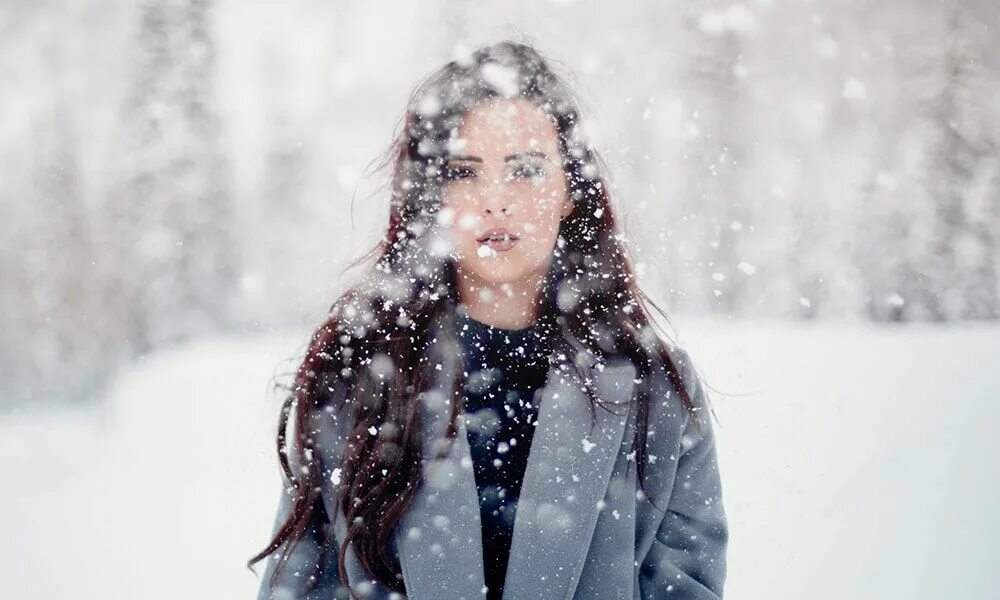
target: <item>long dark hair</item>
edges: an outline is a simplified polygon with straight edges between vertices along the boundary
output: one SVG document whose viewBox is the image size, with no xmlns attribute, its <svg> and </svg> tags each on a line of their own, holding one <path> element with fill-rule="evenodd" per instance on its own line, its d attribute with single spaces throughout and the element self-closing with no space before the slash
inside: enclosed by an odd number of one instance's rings
<svg viewBox="0 0 1000 600">
<path fill-rule="evenodd" d="M 400 568 L 387 552 L 391 537 L 422 482 L 419 398 L 432 382 L 433 365 L 422 359 L 431 342 L 432 325 L 438 317 L 452 318 L 458 304 L 455 263 L 442 249 L 443 231 L 437 220 L 443 182 L 441 171 L 448 144 L 469 108 L 486 99 L 523 98 L 538 104 L 555 122 L 567 187 L 575 208 L 561 223 L 551 266 L 539 294 L 538 319 L 568 336 L 553 336 L 556 353 L 575 356 L 567 341 L 574 338 L 598 356 L 627 356 L 637 367 L 636 425 L 633 443 L 640 486 L 645 478 L 649 395 L 648 380 L 657 358 L 693 417 L 692 401 L 647 306 L 669 319 L 639 288 L 612 210 L 606 166 L 585 135 L 578 104 L 550 62 L 529 45 L 505 41 L 478 50 L 435 71 L 411 93 L 402 127 L 378 168 L 391 167 L 390 215 L 385 238 L 353 265 L 375 256 L 375 263 L 362 280 L 334 302 L 325 321 L 316 329 L 281 412 L 277 441 L 279 462 L 287 480 L 296 492 L 292 510 L 267 547 L 248 561 L 250 566 L 285 545 L 285 557 L 306 529 L 319 496 L 321 470 L 313 467 L 317 454 L 311 425 L 332 388 L 340 385 L 342 404 L 352 404 L 353 425 L 341 459 L 341 481 L 336 501 L 346 517 L 347 533 L 340 543 L 339 572 L 349 589 L 345 559 L 349 542 L 365 571 L 386 589 L 405 594 Z M 454 394 L 465 389 L 464 372 L 457 368 Z M 459 403 L 454 401 L 449 436 L 454 437 Z M 292 440 L 285 437 L 289 420 L 297 433 Z M 289 455 L 305 468 L 291 470 Z M 381 431 L 377 437 L 366 433 L 371 426 Z M 597 401 L 587 390 L 592 408 Z"/>
</svg>

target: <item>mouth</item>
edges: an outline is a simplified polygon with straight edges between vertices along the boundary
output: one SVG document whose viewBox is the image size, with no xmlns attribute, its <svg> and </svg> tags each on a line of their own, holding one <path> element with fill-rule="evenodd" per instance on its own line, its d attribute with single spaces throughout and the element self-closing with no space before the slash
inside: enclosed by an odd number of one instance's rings
<svg viewBox="0 0 1000 600">
<path fill-rule="evenodd" d="M 520 238 L 506 230 L 507 229 L 493 229 L 486 232 L 481 236 L 476 241 L 480 243 L 505 241 L 509 240 L 516 241 Z"/>
<path fill-rule="evenodd" d="M 500 252 L 512 249 L 518 240 L 520 238 L 504 229 L 493 229 L 476 239 L 480 246 L 480 253 L 491 250 L 495 252 Z"/>
</svg>

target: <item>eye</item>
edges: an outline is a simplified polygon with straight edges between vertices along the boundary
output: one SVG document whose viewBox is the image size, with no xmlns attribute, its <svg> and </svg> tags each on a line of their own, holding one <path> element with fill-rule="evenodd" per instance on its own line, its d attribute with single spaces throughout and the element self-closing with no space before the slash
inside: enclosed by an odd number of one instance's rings
<svg viewBox="0 0 1000 600">
<path fill-rule="evenodd" d="M 459 166 L 445 165 L 442 170 L 442 178 L 446 181 L 452 181 L 474 177 L 475 173 L 471 168 L 464 166 Z"/>
<path fill-rule="evenodd" d="M 524 164 L 517 166 L 511 174 L 510 178 L 539 178 L 547 176 L 547 170 L 542 165 L 531 165 Z"/>
</svg>

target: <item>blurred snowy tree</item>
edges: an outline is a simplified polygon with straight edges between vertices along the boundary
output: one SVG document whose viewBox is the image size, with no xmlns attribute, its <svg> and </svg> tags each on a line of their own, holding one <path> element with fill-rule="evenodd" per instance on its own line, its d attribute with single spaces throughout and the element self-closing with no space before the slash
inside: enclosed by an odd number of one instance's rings
<svg viewBox="0 0 1000 600">
<path fill-rule="evenodd" d="M 130 90 L 122 117 L 121 148 L 118 181 L 109 201 L 110 264 L 106 264 L 108 302 L 123 320 L 125 338 L 133 350 L 143 352 L 162 340 L 184 336 L 228 323 L 232 297 L 237 278 L 232 199 L 227 190 L 227 163 L 220 150 L 220 124 L 213 107 L 212 86 L 214 51 L 209 29 L 210 3 L 206 0 L 148 0 L 140 5 L 135 58 Z"/>
<path fill-rule="evenodd" d="M 20 210 L 16 217 L 20 226 L 4 236 L 3 269 L 6 286 L 0 296 L 7 320 L 0 350 L 0 396 L 7 405 L 38 397 L 59 399 L 77 397 L 90 389 L 98 379 L 104 367 L 100 351 L 105 340 L 99 328 L 100 308 L 96 302 L 97 281 L 94 276 L 94 254 L 91 217 L 83 196 L 77 156 L 79 145 L 68 106 L 62 101 L 51 108 L 52 113 L 39 115 L 32 127 L 36 137 L 23 156 L 30 184 L 17 206 Z M 7 211 L 16 205 L 3 203 Z"/>
<path fill-rule="evenodd" d="M 699 306 L 712 312 L 735 316 L 744 313 L 746 279 L 737 267 L 742 259 L 743 241 L 753 217 L 748 211 L 747 190 L 743 180 L 743 166 L 747 146 L 744 105 L 746 92 L 743 82 L 743 37 L 756 28 L 756 17 L 746 6 L 714 2 L 698 2 L 686 6 L 684 43 L 679 45 L 685 65 L 681 77 L 687 129 L 685 152 L 687 188 L 682 198 L 684 239 L 697 257 L 685 275 L 695 280 L 692 286 L 683 287 L 698 290 L 699 296 L 685 299 L 685 305 Z"/>
<path fill-rule="evenodd" d="M 924 275 L 914 297 L 903 297 L 910 305 L 909 316 L 940 320 L 997 318 L 999 310 L 997 292 L 996 208 L 990 205 L 989 191 L 976 193 L 976 182 L 988 174 L 995 164 L 997 147 L 1000 143 L 996 136 L 998 82 L 983 65 L 984 46 L 997 38 L 985 28 L 971 6 L 957 0 L 950 0 L 941 4 L 940 18 L 932 21 L 938 27 L 914 56 L 915 76 L 911 82 L 914 97 L 918 99 L 917 122 L 925 135 L 919 181 L 933 210 L 923 251 L 912 255 L 920 264 L 913 271 Z"/>
<path fill-rule="evenodd" d="M 935 218 L 926 266 L 934 292 L 922 299 L 931 317 L 937 320 L 991 318 L 997 317 L 996 272 L 995 222 L 991 234 L 987 206 L 976 206 L 977 198 L 971 194 L 974 182 L 984 168 L 992 166 L 987 159 L 995 157 L 998 143 L 995 134 L 997 88 L 983 67 L 981 46 L 996 37 L 980 26 L 977 17 L 957 0 L 942 3 L 941 32 L 933 39 L 935 48 L 924 55 L 923 76 L 914 81 L 922 88 L 917 90 L 928 135 L 922 182 L 935 207 Z"/>
</svg>

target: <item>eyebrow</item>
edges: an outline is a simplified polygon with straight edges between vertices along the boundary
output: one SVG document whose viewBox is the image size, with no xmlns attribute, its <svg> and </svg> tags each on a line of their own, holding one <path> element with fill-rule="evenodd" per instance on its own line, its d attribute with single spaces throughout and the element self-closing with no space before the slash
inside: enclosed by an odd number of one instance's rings
<svg viewBox="0 0 1000 600">
<path fill-rule="evenodd" d="M 547 155 L 541 151 L 533 150 L 509 155 L 504 158 L 505 162 L 509 162 L 525 156 L 532 156 L 547 160 Z M 450 155 L 447 160 L 454 161 L 468 161 L 481 163 L 484 161 L 481 157 L 470 155 Z"/>
</svg>

